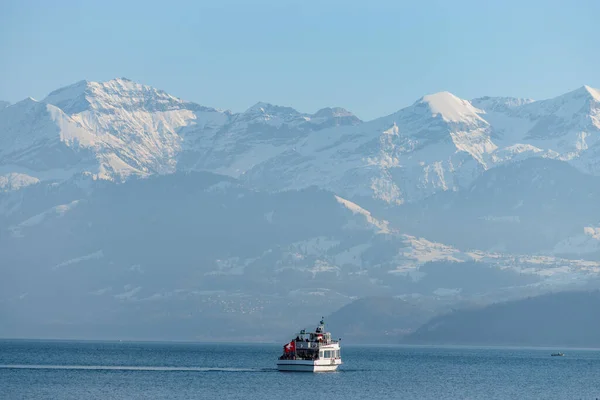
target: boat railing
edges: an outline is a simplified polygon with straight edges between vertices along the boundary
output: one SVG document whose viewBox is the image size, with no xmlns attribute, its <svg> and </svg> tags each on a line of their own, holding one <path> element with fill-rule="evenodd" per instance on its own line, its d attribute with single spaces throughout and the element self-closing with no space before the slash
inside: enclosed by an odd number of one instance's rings
<svg viewBox="0 0 600 400">
<path fill-rule="evenodd" d="M 337 340 L 331 340 L 329 341 L 319 341 L 321 342 L 315 341 L 297 341 L 296 344 L 296 349 L 317 349 L 321 346 L 326 345 L 336 344 L 340 342 Z"/>
</svg>

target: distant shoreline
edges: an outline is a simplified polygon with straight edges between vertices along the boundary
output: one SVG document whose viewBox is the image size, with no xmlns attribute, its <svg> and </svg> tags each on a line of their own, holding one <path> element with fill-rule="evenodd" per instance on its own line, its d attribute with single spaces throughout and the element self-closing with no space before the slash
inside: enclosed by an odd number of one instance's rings
<svg viewBox="0 0 600 400">
<path fill-rule="evenodd" d="M 529 345 L 504 345 L 500 344 L 496 345 L 482 344 L 434 344 L 384 343 L 359 343 L 349 342 L 344 345 L 345 348 L 360 347 L 382 347 L 405 348 L 437 348 L 460 349 L 504 349 L 508 350 L 512 349 L 517 350 L 548 350 L 553 351 L 557 350 L 600 351 L 600 347 L 577 347 L 566 345 L 541 345 L 537 346 Z M 204 341 L 182 340 L 123 340 L 101 339 L 71 339 L 39 338 L 0 338 L 0 345 L 4 342 L 17 342 L 82 343 L 112 343 L 135 344 L 168 344 L 221 345 L 280 345 L 276 342 L 244 341 Z"/>
</svg>

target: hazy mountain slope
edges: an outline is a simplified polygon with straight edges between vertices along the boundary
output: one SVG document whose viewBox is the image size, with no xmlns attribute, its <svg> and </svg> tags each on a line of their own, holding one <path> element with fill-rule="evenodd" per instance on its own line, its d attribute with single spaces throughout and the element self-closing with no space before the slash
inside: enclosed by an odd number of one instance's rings
<svg viewBox="0 0 600 400">
<path fill-rule="evenodd" d="M 476 297 L 484 302 L 584 284 L 598 275 L 599 264 L 558 259 L 463 251 L 453 247 L 397 232 L 390 224 L 352 202 L 316 188 L 276 193 L 252 191 L 230 178 L 204 173 L 177 174 L 134 180 L 119 185 L 97 180 L 85 191 L 79 184 L 53 186 L 63 189 L 43 195 L 48 188 L 39 183 L 24 189 L 38 194 L 41 203 L 29 202 L 20 208 L 30 212 L 10 214 L 10 224 L 0 226 L 0 257 L 3 261 L 0 280 L 1 308 L 13 334 L 23 337 L 44 329 L 67 334 L 75 323 L 82 336 L 93 334 L 95 324 L 102 324 L 113 336 L 125 332 L 140 338 L 147 334 L 144 329 L 160 325 L 167 338 L 195 338 L 212 333 L 180 331 L 190 319 L 225 324 L 231 330 L 221 336 L 259 338 L 267 328 L 273 333 L 288 329 L 291 322 L 302 324 L 314 319 L 315 308 L 326 315 L 357 297 L 380 295 L 410 295 L 441 299 L 440 304 L 451 304 Z M 52 206 L 41 210 L 45 195 Z"/>
<path fill-rule="evenodd" d="M 435 315 L 432 306 L 421 304 L 391 297 L 369 297 L 356 300 L 339 309 L 326 318 L 327 328 L 342 338 L 345 342 L 358 343 L 397 342 L 400 337 L 413 331 Z"/>
<path fill-rule="evenodd" d="M 131 181 L 127 185 L 111 186 L 94 191 L 94 197 L 52 208 L 9 228 L 0 239 L 0 257 L 3 261 L 2 276 L 2 320 L 13 322 L 9 329 L 20 336 L 30 336 L 42 328 L 68 336 L 75 331 L 79 335 L 93 335 L 96 324 L 100 324 L 113 335 L 128 333 L 136 337 L 150 337 L 143 327 L 173 324 L 168 337 L 191 338 L 218 333 L 208 330 L 179 332 L 191 314 L 205 323 L 227 320 L 225 325 L 235 325 L 235 331 L 224 336 L 260 335 L 262 315 L 273 319 L 268 325 L 275 329 L 290 289 L 285 283 L 285 276 L 274 276 L 270 265 L 251 262 L 256 258 L 284 244 L 321 235 L 330 235 L 346 223 L 345 212 L 331 195 L 314 190 L 296 194 L 286 193 L 272 197 L 246 190 L 231 180 L 205 174 L 182 175 L 176 174 L 155 180 Z M 334 309 L 347 301 L 344 296 L 331 294 L 321 306 L 323 310 Z M 228 267 L 236 259 L 244 260 L 246 271 Z M 306 306 L 306 300 L 300 300 L 295 308 L 300 319 Z M 258 316 L 247 326 L 243 321 L 246 315 Z M 9 335 L 6 325 L 1 335 Z M 302 289 L 302 284 L 295 284 L 295 289 Z M 169 315 L 171 309 L 180 310 Z"/>
<path fill-rule="evenodd" d="M 449 314 L 434 318 L 404 340 L 410 343 L 445 344 L 548 346 L 599 347 L 600 343 L 600 292 L 567 292 L 551 294 L 510 302 L 494 304 L 483 308 L 457 310 Z"/>
<path fill-rule="evenodd" d="M 410 232 L 463 248 L 471 247 L 521 253 L 551 252 L 556 243 L 573 235 L 581 233 L 584 227 L 592 225 L 600 219 L 597 205 L 600 200 L 600 178 L 583 173 L 564 162 L 540 157 L 487 170 L 465 190 L 454 193 L 444 193 L 433 196 L 422 202 L 409 205 L 389 212 L 388 218 Z"/>
<path fill-rule="evenodd" d="M 584 226 L 579 232 L 562 240 L 556 244 L 553 250 L 554 254 L 575 258 L 584 256 L 589 259 L 600 259 L 600 229 L 596 226 Z"/>
</svg>

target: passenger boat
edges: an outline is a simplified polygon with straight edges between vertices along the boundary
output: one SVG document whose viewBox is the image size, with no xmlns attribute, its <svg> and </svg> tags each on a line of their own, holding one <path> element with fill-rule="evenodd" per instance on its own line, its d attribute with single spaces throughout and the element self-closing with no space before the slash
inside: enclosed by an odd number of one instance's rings
<svg viewBox="0 0 600 400">
<path fill-rule="evenodd" d="M 560 352 L 556 353 L 552 353 L 551 356 L 564 356 L 564 353 Z"/>
<path fill-rule="evenodd" d="M 332 340 L 330 333 L 325 331 L 325 325 L 322 318 L 319 325 L 314 332 L 307 332 L 303 330 L 290 342 L 283 346 L 283 353 L 277 362 L 277 367 L 279 371 L 320 372 L 335 371 L 342 364 L 341 353 L 340 340 Z"/>
</svg>

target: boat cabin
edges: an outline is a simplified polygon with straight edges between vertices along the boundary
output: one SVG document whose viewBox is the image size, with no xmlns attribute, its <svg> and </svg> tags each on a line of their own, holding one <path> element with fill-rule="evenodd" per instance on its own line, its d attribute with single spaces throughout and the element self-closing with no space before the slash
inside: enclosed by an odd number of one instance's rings
<svg viewBox="0 0 600 400">
<path fill-rule="evenodd" d="M 284 353 L 280 358 L 280 360 L 292 359 L 297 360 L 341 359 L 339 341 L 331 339 L 331 333 L 324 331 L 324 323 L 321 319 L 320 325 L 316 328 L 314 332 L 306 332 L 306 330 L 301 330 L 293 341 L 284 347 Z"/>
<path fill-rule="evenodd" d="M 283 346 L 283 354 L 279 358 L 277 365 L 278 370 L 283 371 L 295 371 L 320 372 L 335 371 L 342 363 L 340 351 L 340 340 L 333 340 L 330 333 L 325 331 L 323 319 L 318 326 L 312 333 L 302 329 L 292 341 Z"/>
</svg>

